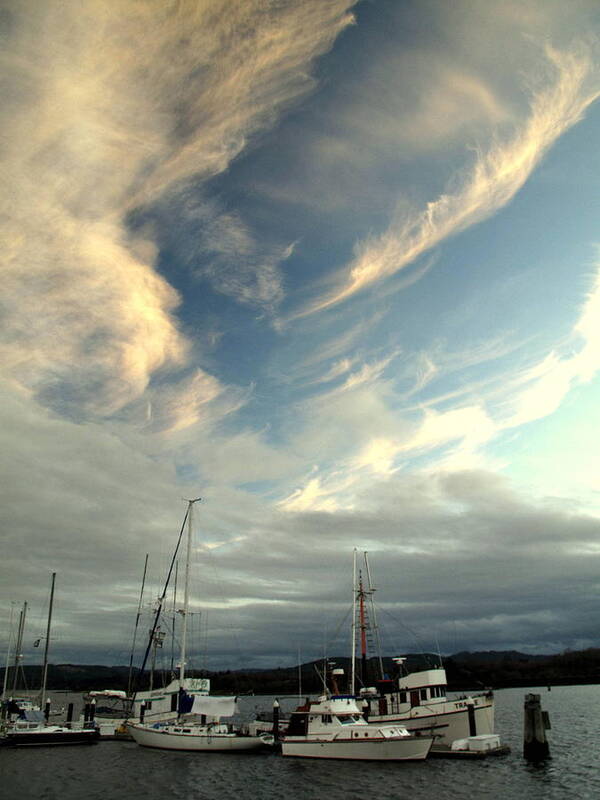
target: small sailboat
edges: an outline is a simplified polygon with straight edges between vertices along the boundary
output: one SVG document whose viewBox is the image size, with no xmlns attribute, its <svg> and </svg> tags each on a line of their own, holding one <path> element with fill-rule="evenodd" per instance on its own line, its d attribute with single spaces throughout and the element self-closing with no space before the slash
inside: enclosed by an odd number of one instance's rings
<svg viewBox="0 0 600 800">
<path fill-rule="evenodd" d="M 57 725 L 48 723 L 48 716 L 50 712 L 50 704 L 46 702 L 46 712 L 39 710 L 43 703 L 46 691 L 49 645 L 56 573 L 52 573 L 51 588 L 42 675 L 42 682 L 39 698 L 39 706 L 34 706 L 32 702 L 20 704 L 14 700 L 10 702 L 7 708 L 9 721 L 0 735 L 0 745 L 14 747 L 26 746 L 71 745 L 95 744 L 99 739 L 99 731 L 94 724 L 85 726 Z M 10 713 L 14 709 L 16 714 Z"/>
<path fill-rule="evenodd" d="M 179 673 L 178 713 L 176 722 L 129 722 L 126 727 L 133 739 L 141 746 L 167 750 L 236 752 L 260 750 L 273 743 L 273 737 L 265 734 L 254 735 L 223 722 L 221 718 L 232 716 L 236 711 L 236 698 L 197 695 L 192 698 L 186 692 L 185 672 L 187 621 L 189 606 L 189 581 L 192 533 L 192 509 L 197 500 L 189 500 L 182 532 L 187 520 L 187 546 L 186 559 Z"/>
</svg>

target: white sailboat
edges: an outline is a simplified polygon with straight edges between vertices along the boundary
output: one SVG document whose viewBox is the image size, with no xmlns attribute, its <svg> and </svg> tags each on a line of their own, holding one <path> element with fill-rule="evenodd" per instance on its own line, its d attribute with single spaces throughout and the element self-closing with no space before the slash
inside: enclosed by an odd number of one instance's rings
<svg viewBox="0 0 600 800">
<path fill-rule="evenodd" d="M 273 743 L 273 737 L 266 735 L 252 735 L 221 721 L 222 717 L 232 716 L 236 710 L 236 698 L 199 695 L 194 696 L 190 707 L 184 710 L 184 702 L 191 700 L 184 691 L 187 629 L 187 618 L 189 606 L 189 581 L 192 535 L 192 509 L 197 500 L 189 500 L 186 513 L 187 521 L 187 544 L 184 591 L 184 604 L 182 622 L 179 674 L 179 703 L 177 720 L 173 722 L 151 722 L 128 723 L 127 728 L 133 739 L 141 746 L 167 750 L 236 752 L 258 750 Z"/>
</svg>

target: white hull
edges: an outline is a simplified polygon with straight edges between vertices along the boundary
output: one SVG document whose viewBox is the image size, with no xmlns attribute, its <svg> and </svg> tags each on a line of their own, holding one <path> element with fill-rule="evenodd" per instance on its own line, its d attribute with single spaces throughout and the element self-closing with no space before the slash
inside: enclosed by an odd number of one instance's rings
<svg viewBox="0 0 600 800">
<path fill-rule="evenodd" d="M 368 719 L 370 725 L 393 724 L 401 724 L 410 731 L 433 731 L 436 737 L 435 743 L 450 746 L 454 740 L 467 738 L 472 735 L 488 735 L 494 733 L 494 697 L 481 696 L 472 698 L 474 714 L 475 727 L 472 731 L 470 727 L 468 708 L 465 700 L 451 700 L 414 707 L 405 713 L 388 714 L 384 715 L 371 714 Z"/>
<path fill-rule="evenodd" d="M 140 725 L 128 724 L 128 730 L 133 739 L 141 746 L 169 750 L 236 752 L 249 751 L 263 749 L 268 743 L 262 737 L 231 733 L 211 732 L 194 733 L 176 732 L 165 727 L 159 728 L 152 728 Z"/>
<path fill-rule="evenodd" d="M 415 737 L 408 739 L 371 739 L 367 741 L 356 739 L 336 740 L 332 741 L 301 739 L 285 739 L 282 743 L 282 756 L 313 758 L 349 760 L 394 761 L 422 760 L 426 758 L 431 748 L 431 739 Z"/>
</svg>

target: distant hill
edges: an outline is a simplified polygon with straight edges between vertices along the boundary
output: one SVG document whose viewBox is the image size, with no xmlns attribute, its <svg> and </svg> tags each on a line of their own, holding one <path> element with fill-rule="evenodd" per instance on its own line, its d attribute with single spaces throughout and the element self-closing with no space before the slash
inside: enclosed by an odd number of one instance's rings
<svg viewBox="0 0 600 800">
<path fill-rule="evenodd" d="M 465 691 L 487 688 L 600 683 L 600 648 L 580 651 L 569 651 L 554 655 L 530 655 L 512 651 L 461 652 L 443 659 L 450 690 Z M 319 672 L 322 663 L 317 661 L 287 668 L 190 672 L 191 676 L 211 678 L 212 691 L 239 694 L 249 693 L 264 694 L 298 694 L 300 683 L 304 694 L 313 694 L 319 691 L 322 685 Z M 86 691 L 93 689 L 126 689 L 129 669 L 125 666 L 117 666 L 59 664 L 48 666 L 48 688 L 56 690 Z M 405 665 L 409 672 L 439 666 L 440 658 L 434 654 L 407 654 Z M 37 666 L 24 666 L 17 689 L 40 687 L 41 668 Z M 366 685 L 372 685 L 379 673 L 378 659 L 370 658 L 367 663 Z M 383 657 L 382 662 L 384 671 L 390 678 L 395 675 L 396 667 L 391 657 Z M 329 659 L 349 674 L 351 660 L 345 656 Z M 161 685 L 169 676 L 155 676 L 155 685 Z M 148 675 L 140 677 L 139 686 L 148 686 Z M 0 682 L 4 681 L 4 668 L 0 668 Z M 9 693 L 12 688 L 12 679 L 9 674 Z"/>
</svg>

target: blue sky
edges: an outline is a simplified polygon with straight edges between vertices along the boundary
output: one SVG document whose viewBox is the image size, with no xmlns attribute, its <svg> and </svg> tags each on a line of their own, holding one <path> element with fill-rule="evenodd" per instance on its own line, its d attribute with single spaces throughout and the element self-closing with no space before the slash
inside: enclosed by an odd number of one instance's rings
<svg viewBox="0 0 600 800">
<path fill-rule="evenodd" d="M 144 556 L 149 552 L 151 595 L 156 594 L 185 508 L 180 498 L 200 495 L 194 607 L 207 625 L 208 666 L 290 664 L 346 648 L 330 638 L 349 602 L 353 548 L 368 550 L 388 635 L 388 654 L 418 649 L 411 630 L 425 649 L 517 649 L 535 653 L 596 646 L 600 504 L 598 413 L 600 356 L 600 278 L 597 234 L 600 108 L 599 22 L 595 0 L 503 2 L 360 2 L 309 0 L 271 4 L 261 0 L 128 4 L 87 1 L 71 9 L 52 1 L 42 4 L 3 3 L 4 150 L 2 329 L 3 587 L 0 616 L 27 599 L 37 639 L 51 570 L 58 571 L 55 660 L 126 663 Z"/>
</svg>

